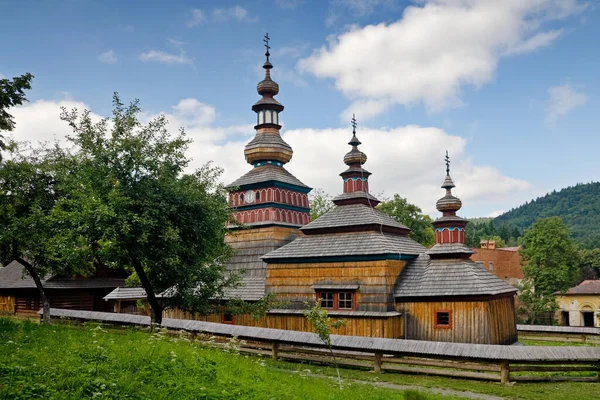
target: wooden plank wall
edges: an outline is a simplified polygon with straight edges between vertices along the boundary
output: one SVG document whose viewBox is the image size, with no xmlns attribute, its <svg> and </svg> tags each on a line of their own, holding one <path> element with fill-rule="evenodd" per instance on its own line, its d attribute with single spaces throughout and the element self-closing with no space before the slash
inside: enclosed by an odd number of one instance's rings
<svg viewBox="0 0 600 400">
<path fill-rule="evenodd" d="M 515 310 L 513 296 L 483 301 L 447 301 L 398 303 L 398 311 L 407 311 L 407 339 L 465 343 L 490 344 L 512 344 L 518 340 L 517 335 Z M 437 311 L 452 311 L 452 328 L 435 328 L 435 316 Z"/>
<path fill-rule="evenodd" d="M 356 284 L 360 286 L 356 293 L 357 294 L 357 311 L 377 311 L 381 312 L 394 310 L 394 300 L 392 295 L 395 282 L 406 262 L 398 260 L 382 260 L 378 261 L 342 262 L 301 263 L 287 264 L 267 264 L 267 271 L 266 292 L 275 294 L 278 300 L 290 302 L 290 309 L 304 309 L 304 301 L 315 302 L 315 291 L 311 286 L 317 284 Z"/>
<path fill-rule="evenodd" d="M 14 314 L 15 310 L 15 304 L 16 304 L 14 296 L 0 296 L 0 313 Z"/>
<path fill-rule="evenodd" d="M 343 335 L 361 336 L 391 338 L 401 338 L 403 334 L 403 325 L 401 316 L 373 318 L 369 317 L 354 317 L 332 316 L 331 319 L 335 321 L 341 319 L 346 319 L 346 325 L 332 333 Z M 312 328 L 303 314 L 270 314 L 257 320 L 253 319 L 250 315 L 234 315 L 234 324 L 238 325 L 298 331 L 308 332 L 312 332 Z M 164 311 L 163 318 L 185 319 L 219 323 L 224 322 L 221 314 L 211 314 L 206 316 L 196 315 L 176 309 L 169 309 Z"/>
</svg>

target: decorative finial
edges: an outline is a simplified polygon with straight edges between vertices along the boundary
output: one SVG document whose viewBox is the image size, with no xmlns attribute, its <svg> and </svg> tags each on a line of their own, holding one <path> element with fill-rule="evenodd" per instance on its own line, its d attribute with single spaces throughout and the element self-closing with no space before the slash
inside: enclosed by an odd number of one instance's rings
<svg viewBox="0 0 600 400">
<path fill-rule="evenodd" d="M 266 54 L 267 63 L 269 60 L 270 53 L 269 51 L 271 47 L 270 48 L 269 43 L 270 37 L 269 39 L 268 33 L 266 33 L 263 40 L 265 43 L 266 51 L 265 56 Z"/>
<path fill-rule="evenodd" d="M 355 115 L 354 113 L 351 120 L 351 124 L 353 128 L 353 134 L 355 134 L 356 133 L 357 121 L 355 117 Z"/>
<path fill-rule="evenodd" d="M 446 149 L 445 161 L 446 165 L 446 170 L 448 176 L 449 174 L 450 162 L 448 152 Z"/>
</svg>

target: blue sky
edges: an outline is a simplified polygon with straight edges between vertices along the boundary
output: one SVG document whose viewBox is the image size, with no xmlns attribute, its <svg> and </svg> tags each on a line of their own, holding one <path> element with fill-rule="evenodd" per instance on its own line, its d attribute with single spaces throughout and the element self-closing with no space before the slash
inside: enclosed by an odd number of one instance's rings
<svg viewBox="0 0 600 400">
<path fill-rule="evenodd" d="M 59 105 L 90 109 L 99 116 L 110 115 L 112 91 L 118 91 L 124 100 L 140 99 L 147 118 L 166 112 L 174 129 L 183 125 L 196 143 L 189 152 L 198 165 L 210 159 L 226 169 L 222 179 L 230 182 L 250 168 L 243 160 L 242 146 L 253 136 L 254 115 L 250 108 L 257 99 L 256 84 L 262 77 L 263 35 L 269 31 L 272 47 L 273 77 L 280 85 L 279 101 L 285 105 L 283 137 L 296 151 L 288 168 L 308 185 L 335 194 L 341 190 L 342 159 L 350 132 L 348 116 L 355 112 L 359 123 L 359 135 L 369 159 L 365 167 L 373 173 L 371 191 L 387 196 L 398 193 L 432 214 L 435 200 L 442 195 L 443 153 L 449 148 L 459 197 L 463 198 L 465 216 L 483 216 L 505 211 L 550 190 L 599 179 L 599 124 L 600 12 L 595 2 L 570 0 L 455 0 L 209 1 L 3 1 L 0 23 L 4 57 L 0 58 L 0 74 L 8 78 L 28 71 L 35 75 L 29 103 L 15 112 L 18 126 L 15 137 L 49 141 L 67 132 L 58 117 Z"/>
</svg>

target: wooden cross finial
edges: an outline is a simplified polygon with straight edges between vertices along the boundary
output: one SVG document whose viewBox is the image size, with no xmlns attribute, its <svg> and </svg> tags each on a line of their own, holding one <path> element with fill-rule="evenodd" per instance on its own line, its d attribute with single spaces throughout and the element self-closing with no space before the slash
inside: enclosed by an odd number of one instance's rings
<svg viewBox="0 0 600 400">
<path fill-rule="evenodd" d="M 271 47 L 270 48 L 269 43 L 270 37 L 269 39 L 268 33 L 266 33 L 263 40 L 265 42 L 266 52 L 265 54 L 267 58 L 267 61 L 269 61 L 270 52 L 269 51 Z"/>
<path fill-rule="evenodd" d="M 353 115 L 351 121 L 351 122 L 353 129 L 353 133 L 355 133 L 357 125 L 357 121 L 354 114 Z"/>
<path fill-rule="evenodd" d="M 450 161 L 449 158 L 448 151 L 446 150 L 445 160 L 446 166 L 446 170 L 448 176 L 449 174 Z"/>
</svg>

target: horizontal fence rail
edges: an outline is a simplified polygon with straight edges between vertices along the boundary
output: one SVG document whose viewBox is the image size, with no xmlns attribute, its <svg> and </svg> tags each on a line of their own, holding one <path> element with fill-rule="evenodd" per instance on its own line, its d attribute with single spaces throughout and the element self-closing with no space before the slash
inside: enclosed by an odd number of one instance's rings
<svg viewBox="0 0 600 400">
<path fill-rule="evenodd" d="M 520 339 L 525 339 L 543 341 L 552 341 L 575 342 L 600 344 L 600 328 L 592 327 L 553 326 L 547 325 L 517 325 L 518 334 Z"/>
<path fill-rule="evenodd" d="M 512 346 L 438 342 L 335 335 L 331 335 L 332 348 L 340 365 L 372 369 L 376 372 L 389 371 L 488 380 L 506 383 L 513 381 L 599 381 L 600 347 L 528 346 Z M 235 338 L 248 342 L 239 346 L 239 351 L 267 355 L 276 358 L 294 361 L 308 361 L 325 364 L 331 364 L 330 354 L 325 344 L 313 333 L 215 323 L 191 320 L 163 318 L 161 327 L 171 330 L 188 332 L 192 334 L 206 334 L 226 338 Z M 108 324 L 150 326 L 150 317 L 146 316 L 61 309 L 52 308 L 50 316 L 81 321 L 94 321 Z"/>
</svg>

